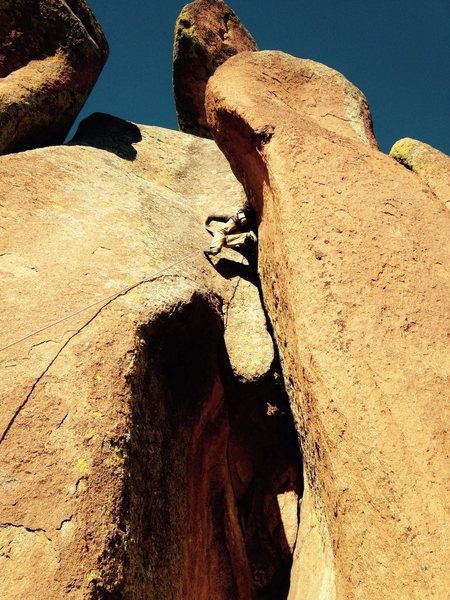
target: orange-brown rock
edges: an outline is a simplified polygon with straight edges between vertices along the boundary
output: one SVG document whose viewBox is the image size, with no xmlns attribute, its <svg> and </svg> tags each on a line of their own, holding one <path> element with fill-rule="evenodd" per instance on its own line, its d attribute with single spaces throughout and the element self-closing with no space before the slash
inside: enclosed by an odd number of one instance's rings
<svg viewBox="0 0 450 600">
<path fill-rule="evenodd" d="M 298 522 L 296 509 L 301 489 L 300 462 L 294 430 L 284 408 L 283 391 L 276 379 L 272 341 L 266 327 L 253 274 L 241 255 L 226 249 L 215 270 L 205 259 L 201 250 L 210 240 L 202 224 L 208 211 L 240 206 L 243 192 L 214 142 L 154 127 L 144 127 L 99 114 L 84 123 L 72 146 L 44 148 L 0 158 L 0 218 L 2 230 L 0 254 L 1 396 L 0 435 L 0 597 L 10 600 L 121 597 L 133 599 L 173 598 L 195 600 L 253 598 L 280 578 L 286 584 Z M 252 362 L 232 346 L 244 343 L 239 333 L 224 335 L 233 319 L 235 289 L 243 282 L 241 301 L 246 303 L 252 327 L 244 341 Z"/>
<path fill-rule="evenodd" d="M 96 81 L 108 55 L 108 46 L 100 27 L 85 0 L 4 0 L 0 6 L 0 153 L 4 154 L 47 145 L 57 144 L 63 141 Z"/>
<path fill-rule="evenodd" d="M 448 348 L 450 280 L 449 215 L 443 204 L 415 175 L 378 151 L 370 127 L 370 115 L 363 95 L 338 73 L 319 64 L 275 52 L 241 53 L 224 63 L 209 80 L 205 102 L 211 131 L 246 188 L 259 216 L 259 269 L 264 301 L 273 325 L 287 388 L 304 451 L 306 492 L 288 599 L 380 599 L 445 598 L 448 592 L 447 572 L 449 528 L 446 501 L 449 359 Z"/>
<path fill-rule="evenodd" d="M 390 152 L 390 156 L 418 175 L 419 178 L 427 184 L 430 188 L 446 205 L 450 210 L 450 157 L 429 145 L 407 137 L 396 142 L 393 146 Z"/>
<path fill-rule="evenodd" d="M 231 8 L 222 0 L 195 0 L 183 8 L 176 22 L 173 55 L 173 82 L 178 121 L 181 130 L 202 137 L 211 138 L 206 119 L 204 104 L 204 97 L 207 81 L 219 65 L 238 52 L 257 50 L 255 42 Z"/>
</svg>

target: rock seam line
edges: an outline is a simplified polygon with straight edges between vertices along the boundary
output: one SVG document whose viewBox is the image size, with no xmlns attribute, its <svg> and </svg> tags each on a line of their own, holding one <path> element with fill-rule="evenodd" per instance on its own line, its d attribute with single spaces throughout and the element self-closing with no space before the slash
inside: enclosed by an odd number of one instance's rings
<svg viewBox="0 0 450 600">
<path fill-rule="evenodd" d="M 57 359 L 73 338 L 74 338 L 85 328 L 108 306 L 117 299 L 124 296 L 129 292 L 141 285 L 155 281 L 157 279 L 165 277 L 166 276 L 160 276 L 145 280 L 138 283 L 117 294 L 98 309 L 92 317 L 86 322 L 73 334 L 65 342 L 58 351 L 54 357 L 33 384 L 30 391 L 24 400 L 19 406 L 14 413 L 0 438 L 0 444 L 2 444 L 18 416 L 30 399 L 36 387 Z"/>
<path fill-rule="evenodd" d="M 161 273 L 186 261 L 191 256 L 189 255 L 165 268 L 153 275 L 140 280 L 136 283 L 113 294 L 98 300 L 74 312 L 69 314 L 54 322 L 35 331 L 30 333 L 23 337 L 8 344 L 0 349 L 0 352 L 4 351 L 21 342 L 50 328 L 59 324 L 64 321 L 76 316 L 81 313 L 103 302 L 106 302 L 105 307 L 111 301 L 119 297 L 120 297 L 144 283 L 151 282 L 158 278 Z"/>
</svg>

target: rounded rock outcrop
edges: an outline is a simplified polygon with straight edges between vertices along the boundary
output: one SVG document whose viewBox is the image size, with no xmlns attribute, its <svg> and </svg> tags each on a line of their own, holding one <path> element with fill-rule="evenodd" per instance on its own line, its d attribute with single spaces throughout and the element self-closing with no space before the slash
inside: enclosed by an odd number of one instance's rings
<svg viewBox="0 0 450 600">
<path fill-rule="evenodd" d="M 212 133 L 247 192 L 258 216 L 258 266 L 264 303 L 274 331 L 290 403 L 301 440 L 305 470 L 305 488 L 288 600 L 351 598 L 444 598 L 447 594 L 445 546 L 448 535 L 445 482 L 447 477 L 449 368 L 445 350 L 448 346 L 450 277 L 449 217 L 441 201 L 412 173 L 378 150 L 369 126 L 370 114 L 362 94 L 338 73 L 323 66 L 278 52 L 239 53 L 219 68 L 208 83 L 205 104 Z"/>
<path fill-rule="evenodd" d="M 414 172 L 446 205 L 450 210 L 450 157 L 433 147 L 423 142 L 410 138 L 404 138 L 397 141 L 392 147 L 390 152 L 390 156 L 410 170 Z"/>
<path fill-rule="evenodd" d="M 183 8 L 176 22 L 173 56 L 173 82 L 177 113 L 180 130 L 202 137 L 211 138 L 206 118 L 204 103 L 205 88 L 209 78 L 219 66 L 232 56 L 243 51 L 255 51 L 258 47 L 250 34 L 241 23 L 235 13 L 221 0 L 196 0 Z"/>
<path fill-rule="evenodd" d="M 84 0 L 5 0 L 0 6 L 0 136 L 0 153 L 4 154 L 61 143 L 64 139 L 87 98 L 99 75 L 108 56 L 108 45 L 103 33 L 92 12 Z"/>
<path fill-rule="evenodd" d="M 177 598 L 201 600 L 255 597 L 255 589 L 266 590 L 281 577 L 286 585 L 297 524 L 297 504 L 302 491 L 301 459 L 293 426 L 273 360 L 274 350 L 251 265 L 237 252 L 225 248 L 213 268 L 201 252 L 211 239 L 204 227 L 205 215 L 240 205 L 242 189 L 213 141 L 156 127 L 142 126 L 101 113 L 84 120 L 71 144 L 0 157 L 0 220 L 2 228 L 0 259 L 0 355 L 2 411 L 0 415 L 0 597 L 8 600 L 78 598 Z M 251 325 L 244 339 L 241 320 Z"/>
</svg>

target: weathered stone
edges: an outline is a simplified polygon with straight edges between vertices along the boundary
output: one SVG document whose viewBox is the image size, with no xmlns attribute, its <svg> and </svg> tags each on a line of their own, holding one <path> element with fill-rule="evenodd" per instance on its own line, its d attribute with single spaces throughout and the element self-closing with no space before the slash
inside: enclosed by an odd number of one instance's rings
<svg viewBox="0 0 450 600">
<path fill-rule="evenodd" d="M 276 52 L 244 53 L 228 59 L 209 80 L 206 95 L 207 118 L 213 135 L 246 188 L 259 219 L 259 270 L 265 306 L 271 319 L 281 358 L 286 385 L 302 442 L 308 499 L 303 509 L 289 598 L 362 598 L 379 599 L 444 598 L 446 594 L 448 515 L 445 510 L 448 439 L 448 348 L 450 280 L 449 216 L 442 203 L 415 175 L 376 150 L 367 106 L 361 93 L 337 73 L 320 65 Z"/>
<path fill-rule="evenodd" d="M 60 143 L 63 141 L 96 81 L 108 55 L 108 46 L 100 27 L 85 0 L 0 0 L 0 154 Z"/>
<path fill-rule="evenodd" d="M 219 65 L 238 52 L 258 50 L 252 37 L 239 20 L 234 12 L 221 0 L 195 0 L 183 8 L 176 22 L 173 56 L 173 80 L 175 99 L 180 130 L 203 137 L 211 138 L 206 119 L 204 104 L 204 97 L 207 81 Z"/>
<path fill-rule="evenodd" d="M 266 337 L 260 334 L 261 344 L 255 353 L 255 335 L 261 332 L 266 333 L 266 318 L 263 311 L 255 311 L 254 307 L 259 305 L 260 301 L 258 289 L 254 281 L 240 277 L 238 281 L 228 307 L 226 320 L 225 339 L 232 368 L 235 375 L 240 381 L 257 381 L 261 376 L 270 371 L 275 358 L 273 344 L 266 341 Z"/>
<path fill-rule="evenodd" d="M 426 183 L 430 188 L 446 205 L 450 210 L 450 157 L 429 145 L 414 139 L 408 138 L 403 138 L 395 143 L 390 152 L 390 156 L 418 175 L 420 179 Z"/>
<path fill-rule="evenodd" d="M 291 584 L 288 597 L 289 600 L 314 600 L 321 599 L 331 600 L 337 599 L 334 569 L 333 551 L 326 526 L 322 524 L 323 517 L 318 509 L 309 485 L 306 478 L 301 504 L 301 526 L 298 531 L 291 573 Z M 357 587 L 355 585 L 355 594 L 346 597 L 357 597 Z"/>
<path fill-rule="evenodd" d="M 0 395 L 3 401 L 0 419 L 0 572 L 0 596 L 13 600 L 27 598 L 171 598 L 205 600 L 255 597 L 256 584 L 250 547 L 241 528 L 240 501 L 231 481 L 244 457 L 238 452 L 227 455 L 231 437 L 234 448 L 245 447 L 248 431 L 269 443 L 267 431 L 273 430 L 277 447 L 296 437 L 287 418 L 279 419 L 284 404 L 265 348 L 259 369 L 253 365 L 251 381 L 234 374 L 244 372 L 229 356 L 241 356 L 232 347 L 243 340 L 228 335 L 225 347 L 226 318 L 232 319 L 233 299 L 240 276 L 252 278 L 240 255 L 228 249 L 221 260 L 240 268 L 224 277 L 205 260 L 201 250 L 210 239 L 202 224 L 207 211 L 240 205 L 242 191 L 214 142 L 153 127 L 142 127 L 102 115 L 88 120 L 72 146 L 40 149 L 1 158 L 0 324 L 2 329 Z M 246 483 L 259 503 L 266 496 L 272 506 L 287 481 L 295 502 L 301 492 L 300 458 L 294 444 L 293 454 L 280 448 L 276 459 L 264 462 L 253 449 L 244 456 L 250 472 Z M 264 585 L 268 588 L 292 560 L 271 529 L 283 530 L 282 516 L 268 510 L 270 521 L 257 525 L 269 542 L 261 544 L 258 559 L 266 566 L 272 556 L 271 568 L 266 568 Z M 272 343 L 266 328 L 260 325 L 246 337 L 252 354 Z M 246 428 L 240 413 L 249 403 L 257 413 Z M 11 343 L 68 315 L 72 316 L 8 348 Z M 257 504 L 245 513 L 248 520 L 263 513 Z M 87 146 L 89 135 L 101 149 Z M 253 310 L 263 313 L 259 300 Z"/>
</svg>

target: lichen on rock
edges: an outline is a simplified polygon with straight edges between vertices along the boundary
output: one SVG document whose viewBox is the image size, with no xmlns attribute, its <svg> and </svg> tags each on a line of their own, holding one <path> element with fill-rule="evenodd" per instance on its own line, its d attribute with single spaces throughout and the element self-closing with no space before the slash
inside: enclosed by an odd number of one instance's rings
<svg viewBox="0 0 450 600">
<path fill-rule="evenodd" d="M 395 142 L 390 151 L 390 156 L 398 162 L 415 173 L 446 205 L 450 210 L 450 157 L 429 145 L 423 142 L 409 138 L 404 138 Z"/>
</svg>

